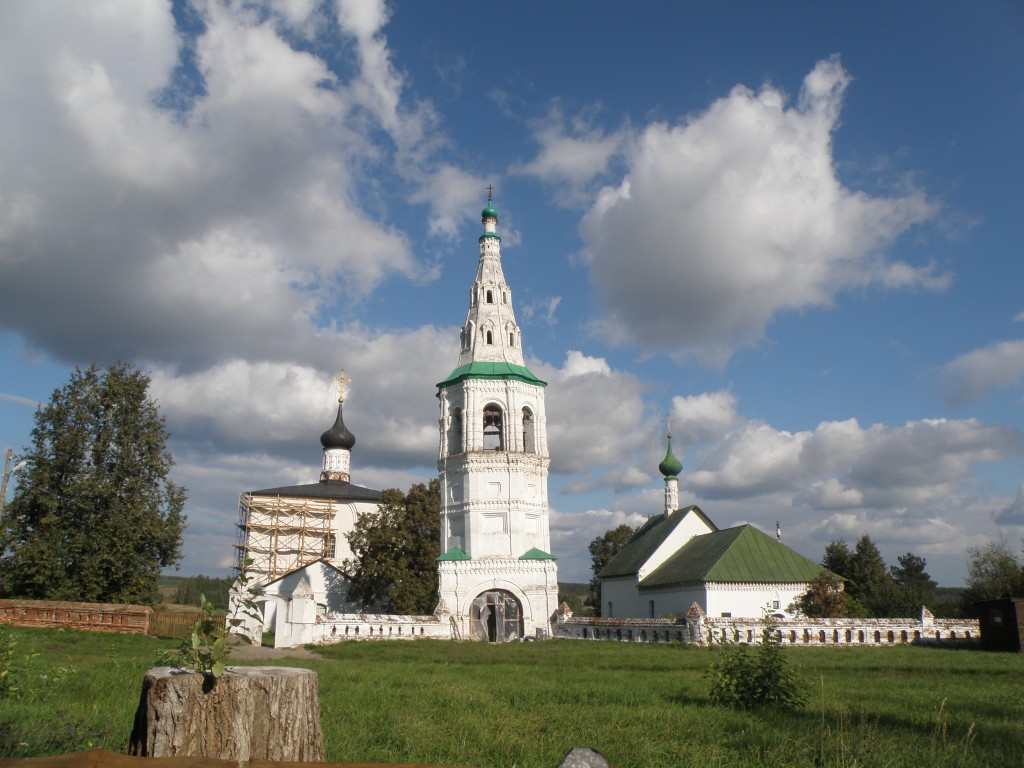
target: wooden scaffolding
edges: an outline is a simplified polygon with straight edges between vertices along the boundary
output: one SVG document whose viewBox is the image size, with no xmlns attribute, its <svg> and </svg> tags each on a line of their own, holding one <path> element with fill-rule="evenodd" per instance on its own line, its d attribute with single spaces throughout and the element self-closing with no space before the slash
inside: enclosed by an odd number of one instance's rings
<svg viewBox="0 0 1024 768">
<path fill-rule="evenodd" d="M 337 545 L 334 530 L 336 505 L 332 499 L 273 496 L 244 493 L 239 497 L 237 555 L 236 566 L 240 569 L 249 561 L 246 571 L 255 584 L 267 583 L 290 571 L 321 558 L 334 559 Z"/>
</svg>

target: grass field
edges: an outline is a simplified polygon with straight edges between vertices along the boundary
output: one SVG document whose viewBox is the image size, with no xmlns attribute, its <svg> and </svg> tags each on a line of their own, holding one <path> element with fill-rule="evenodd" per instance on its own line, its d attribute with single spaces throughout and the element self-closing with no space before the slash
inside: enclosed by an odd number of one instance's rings
<svg viewBox="0 0 1024 768">
<path fill-rule="evenodd" d="M 714 653 L 708 649 L 601 642 L 557 641 L 502 645 L 422 641 L 401 643 L 345 643 L 325 649 L 315 661 L 286 659 L 279 663 L 314 668 L 318 675 L 328 761 L 420 762 L 459 766 L 554 766 L 568 747 L 594 746 L 619 766 L 1024 766 L 1024 656 L 910 647 L 784 649 L 786 659 L 801 670 L 809 703 L 802 712 L 735 711 L 708 704 L 705 673 Z M 21 696 L 0 701 L 0 756 L 26 756 L 75 751 L 95 746 L 120 751 L 125 749 L 144 673 L 160 650 L 174 643 L 139 637 L 17 628 L 16 670 Z"/>
</svg>

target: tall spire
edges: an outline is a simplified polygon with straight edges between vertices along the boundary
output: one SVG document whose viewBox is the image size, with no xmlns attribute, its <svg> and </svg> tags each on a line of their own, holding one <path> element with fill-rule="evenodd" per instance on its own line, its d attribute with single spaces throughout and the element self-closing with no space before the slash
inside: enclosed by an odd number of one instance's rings
<svg viewBox="0 0 1024 768">
<path fill-rule="evenodd" d="M 477 362 L 498 362 L 521 366 L 525 365 L 522 349 L 521 332 L 514 315 L 511 290 L 504 278 L 501 260 L 500 237 L 497 233 L 498 213 L 493 206 L 493 187 L 489 186 L 487 207 L 482 211 L 481 218 L 484 232 L 479 236 L 479 258 L 476 276 L 471 288 L 469 307 L 461 335 L 459 366 Z"/>
</svg>

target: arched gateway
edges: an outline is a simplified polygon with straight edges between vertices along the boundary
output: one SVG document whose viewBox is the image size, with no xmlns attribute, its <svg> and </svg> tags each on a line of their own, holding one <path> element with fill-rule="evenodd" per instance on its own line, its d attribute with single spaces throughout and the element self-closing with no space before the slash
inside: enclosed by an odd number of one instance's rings
<svg viewBox="0 0 1024 768">
<path fill-rule="evenodd" d="M 521 639 L 523 635 L 523 614 L 521 602 L 510 592 L 503 590 L 490 590 L 479 595 L 472 601 L 469 622 L 471 639 L 484 640 L 491 642 L 503 642 Z"/>
</svg>

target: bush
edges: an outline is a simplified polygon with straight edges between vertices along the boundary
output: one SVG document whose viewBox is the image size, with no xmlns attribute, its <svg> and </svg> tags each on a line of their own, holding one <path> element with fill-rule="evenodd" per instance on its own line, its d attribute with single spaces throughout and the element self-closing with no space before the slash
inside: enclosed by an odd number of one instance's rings
<svg viewBox="0 0 1024 768">
<path fill-rule="evenodd" d="M 759 706 L 774 706 L 789 709 L 799 709 L 805 703 L 799 679 L 783 658 L 780 637 L 775 620 L 767 619 L 762 635 L 762 641 L 753 653 L 745 645 L 727 644 L 716 650 L 720 657 L 710 665 L 707 675 L 711 680 L 710 701 L 737 709 L 752 709 Z"/>
</svg>

